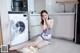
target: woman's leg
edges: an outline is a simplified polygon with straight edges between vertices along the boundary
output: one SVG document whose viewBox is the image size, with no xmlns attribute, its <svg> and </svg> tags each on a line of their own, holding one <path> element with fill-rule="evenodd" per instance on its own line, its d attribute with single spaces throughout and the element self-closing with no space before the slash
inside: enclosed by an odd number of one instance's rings
<svg viewBox="0 0 80 53">
<path fill-rule="evenodd" d="M 28 45 L 29 42 L 29 41 L 18 45 L 12 46 L 8 49 L 10 50 L 17 50 L 25 47 L 27 43 Z"/>
<path fill-rule="evenodd" d="M 39 44 L 39 43 L 43 41 L 43 40 L 40 36 L 38 37 L 37 38 L 35 41 L 30 41 L 26 44 L 25 48 L 26 47 L 34 46 L 34 47 Z"/>
<path fill-rule="evenodd" d="M 38 44 L 37 47 L 39 49 L 43 47 L 48 45 L 50 43 L 48 41 L 44 41 L 44 40 Z"/>
<path fill-rule="evenodd" d="M 32 46 L 36 47 L 39 43 L 43 41 L 43 39 L 39 36 L 40 37 L 36 37 L 38 38 L 33 42 L 31 46 Z"/>
<path fill-rule="evenodd" d="M 38 37 L 35 41 L 31 42 L 31 41 L 26 42 L 15 46 L 10 47 L 9 50 L 15 50 L 27 47 L 32 46 L 36 46 L 40 41 L 41 43 L 42 39 L 41 37 Z"/>
</svg>

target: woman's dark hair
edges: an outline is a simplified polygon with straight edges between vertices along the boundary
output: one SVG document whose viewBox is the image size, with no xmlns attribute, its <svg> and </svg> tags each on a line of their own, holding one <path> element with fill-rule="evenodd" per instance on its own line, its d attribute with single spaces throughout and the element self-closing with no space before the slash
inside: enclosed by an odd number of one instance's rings
<svg viewBox="0 0 80 53">
<path fill-rule="evenodd" d="M 43 17 L 42 13 L 43 14 L 44 13 L 48 14 L 49 13 L 45 10 L 43 10 L 40 12 L 40 16 Z M 44 22 L 44 21 L 41 17 L 41 23 L 43 26 Z M 50 19 L 49 16 L 48 19 Z"/>
</svg>

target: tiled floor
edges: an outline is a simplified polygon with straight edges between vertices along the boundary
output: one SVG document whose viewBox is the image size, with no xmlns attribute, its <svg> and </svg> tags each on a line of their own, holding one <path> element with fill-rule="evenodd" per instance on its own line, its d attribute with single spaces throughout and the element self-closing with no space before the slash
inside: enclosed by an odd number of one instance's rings
<svg viewBox="0 0 80 53">
<path fill-rule="evenodd" d="M 52 44 L 49 45 L 43 48 L 38 50 L 37 53 L 80 53 L 80 45 L 74 43 L 70 41 L 63 40 L 59 39 L 52 39 Z M 13 51 L 11 52 L 8 53 L 18 53 L 20 52 Z"/>
<path fill-rule="evenodd" d="M 70 41 L 63 40 L 59 39 L 53 39 L 52 43 L 53 42 L 52 44 L 41 49 L 36 53 L 80 53 L 80 45 L 74 43 Z"/>
</svg>

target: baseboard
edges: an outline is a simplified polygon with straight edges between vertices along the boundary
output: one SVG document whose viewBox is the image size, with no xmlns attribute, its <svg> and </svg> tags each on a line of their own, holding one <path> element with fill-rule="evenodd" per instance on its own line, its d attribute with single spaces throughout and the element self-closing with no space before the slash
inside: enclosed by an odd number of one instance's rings
<svg viewBox="0 0 80 53">
<path fill-rule="evenodd" d="M 70 41 L 74 42 L 73 41 L 73 39 L 62 37 L 60 37 L 52 36 L 52 38 L 60 39 Z"/>
</svg>

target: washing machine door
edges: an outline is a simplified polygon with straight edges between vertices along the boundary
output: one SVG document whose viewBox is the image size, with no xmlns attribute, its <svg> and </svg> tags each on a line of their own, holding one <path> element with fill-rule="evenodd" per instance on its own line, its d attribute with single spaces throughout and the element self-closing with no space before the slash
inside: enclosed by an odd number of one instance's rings
<svg viewBox="0 0 80 53">
<path fill-rule="evenodd" d="M 18 21 L 15 25 L 19 34 L 20 34 L 24 33 L 25 29 L 25 23 L 22 21 Z"/>
<path fill-rule="evenodd" d="M 28 22 L 27 17 L 20 17 L 16 16 L 18 17 L 14 19 L 15 18 L 11 19 L 11 24 L 12 22 L 10 32 L 11 32 L 10 41 L 11 41 L 11 45 L 15 45 L 20 44 L 28 40 Z"/>
</svg>

